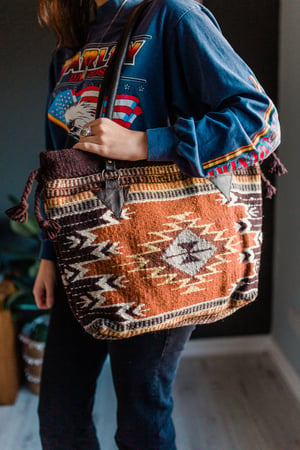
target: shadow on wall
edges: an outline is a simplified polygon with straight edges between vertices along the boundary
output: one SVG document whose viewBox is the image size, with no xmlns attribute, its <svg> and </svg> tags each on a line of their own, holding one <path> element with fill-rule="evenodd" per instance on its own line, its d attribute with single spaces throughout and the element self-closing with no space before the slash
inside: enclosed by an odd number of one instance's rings
<svg viewBox="0 0 300 450">
<path fill-rule="evenodd" d="M 1 67 L 6 69 L 1 71 L 1 81 L 2 85 L 1 100 L 5 108 L 1 108 L 1 118 L 0 122 L 2 126 L 0 156 L 0 178 L 1 182 L 0 197 L 0 217 L 1 235 L 6 232 L 6 227 L 3 223 L 3 211 L 10 206 L 6 195 L 10 193 L 20 196 L 27 174 L 38 165 L 38 153 L 44 149 L 44 114 L 47 90 L 48 67 L 51 53 L 55 47 L 55 41 L 46 30 L 41 29 L 37 22 L 36 13 L 36 0 L 1 0 L 0 21 L 1 55 Z"/>
</svg>

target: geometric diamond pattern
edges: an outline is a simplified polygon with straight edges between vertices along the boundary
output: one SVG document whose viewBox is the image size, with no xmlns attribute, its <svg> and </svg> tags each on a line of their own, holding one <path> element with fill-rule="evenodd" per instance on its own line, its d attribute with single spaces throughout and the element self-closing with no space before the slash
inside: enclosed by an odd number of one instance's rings
<svg viewBox="0 0 300 450">
<path fill-rule="evenodd" d="M 176 268 L 183 271 L 191 276 L 195 276 L 199 271 L 207 262 L 217 249 L 212 243 L 201 238 L 187 229 L 180 233 L 165 252 L 162 258 L 166 262 Z"/>
</svg>

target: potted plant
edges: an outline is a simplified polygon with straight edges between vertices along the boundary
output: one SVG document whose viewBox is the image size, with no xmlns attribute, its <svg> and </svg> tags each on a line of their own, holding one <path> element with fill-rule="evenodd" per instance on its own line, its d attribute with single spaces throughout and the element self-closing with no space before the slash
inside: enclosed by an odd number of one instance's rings
<svg viewBox="0 0 300 450">
<path fill-rule="evenodd" d="M 33 321 L 37 317 L 41 315 L 41 311 L 36 306 L 32 292 L 33 285 L 39 266 L 38 250 L 39 248 L 38 225 L 34 216 L 29 213 L 27 223 L 9 222 L 10 228 L 13 233 L 14 239 L 10 239 L 8 243 L 1 250 L 2 257 L 0 275 L 0 357 L 1 361 L 0 368 L 0 404 L 9 404 L 14 403 L 17 394 L 21 379 L 20 368 L 20 351 L 16 337 L 25 323 Z M 12 196 L 9 196 L 11 203 L 15 204 L 19 201 Z"/>
<path fill-rule="evenodd" d="M 44 314 L 37 317 L 32 321 L 24 325 L 20 334 L 19 337 L 22 343 L 22 354 L 25 366 L 25 376 L 29 387 L 32 392 L 39 395 L 40 386 L 40 382 L 42 367 L 45 344 L 49 321 L 49 314 Z"/>
</svg>

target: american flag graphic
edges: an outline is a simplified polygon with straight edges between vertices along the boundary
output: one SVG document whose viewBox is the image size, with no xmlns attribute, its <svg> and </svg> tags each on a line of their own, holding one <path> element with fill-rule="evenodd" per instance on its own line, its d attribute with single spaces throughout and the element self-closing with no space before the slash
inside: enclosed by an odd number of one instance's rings
<svg viewBox="0 0 300 450">
<path fill-rule="evenodd" d="M 94 119 L 95 112 L 100 89 L 92 86 L 77 92 L 71 89 L 66 90 L 59 93 L 51 104 L 48 113 L 49 120 L 78 136 L 81 128 L 84 124 Z M 141 114 L 142 110 L 139 105 L 139 99 L 131 95 L 117 95 L 113 115 L 113 120 L 120 125 L 129 129 L 137 116 Z M 105 113 L 105 108 L 106 100 L 103 108 Z"/>
</svg>

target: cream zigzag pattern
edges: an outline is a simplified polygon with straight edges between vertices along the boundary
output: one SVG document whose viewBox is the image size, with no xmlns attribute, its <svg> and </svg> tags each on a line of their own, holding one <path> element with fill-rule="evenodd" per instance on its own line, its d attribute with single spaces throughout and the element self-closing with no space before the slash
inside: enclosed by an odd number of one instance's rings
<svg viewBox="0 0 300 450">
<path fill-rule="evenodd" d="M 144 317 L 148 310 L 145 306 L 145 304 L 141 304 L 137 305 L 133 302 L 126 303 L 122 303 L 114 304 L 113 306 L 115 309 L 115 314 L 123 319 L 123 325 L 127 322 L 132 322 L 134 317 Z M 100 308 L 102 313 L 105 312 L 105 309 L 112 309 L 112 304 L 104 305 L 104 303 L 108 300 L 98 292 L 92 292 L 87 296 L 83 296 L 79 299 L 76 300 L 77 304 L 81 304 L 81 308 L 90 308 L 90 311 L 97 310 Z M 97 319 L 92 322 L 97 323 L 99 319 Z M 117 289 L 110 289 L 110 291 L 114 291 Z"/>
<path fill-rule="evenodd" d="M 95 286 L 99 286 L 102 290 L 103 293 L 113 292 L 125 287 L 125 283 L 127 283 L 128 282 L 123 275 L 114 280 L 114 286 L 116 287 L 112 287 L 107 281 L 113 276 L 111 275 L 102 275 L 99 279 Z M 99 290 L 95 292 L 95 298 L 99 300 L 93 305 L 92 309 L 96 309 L 100 307 L 102 307 L 103 303 L 107 301 L 107 298 L 101 294 L 100 294 Z M 133 304 L 131 303 L 123 303 L 117 306 L 121 307 L 120 308 L 127 309 Z"/>
<path fill-rule="evenodd" d="M 110 255 L 115 254 L 120 254 L 121 247 L 119 247 L 120 243 L 119 242 L 115 242 L 111 244 L 109 240 L 104 241 L 96 243 L 94 243 L 97 237 L 91 230 L 82 230 L 77 232 L 78 235 L 82 236 L 83 242 L 76 236 L 71 236 L 67 237 L 71 243 L 68 248 L 77 248 L 79 249 L 90 248 L 89 256 L 93 256 L 97 257 L 92 259 L 94 261 L 106 260 L 110 259 Z M 103 253 L 103 249 L 110 244 L 109 250 L 107 254 Z M 96 230 L 100 227 L 97 227 Z"/>
</svg>

